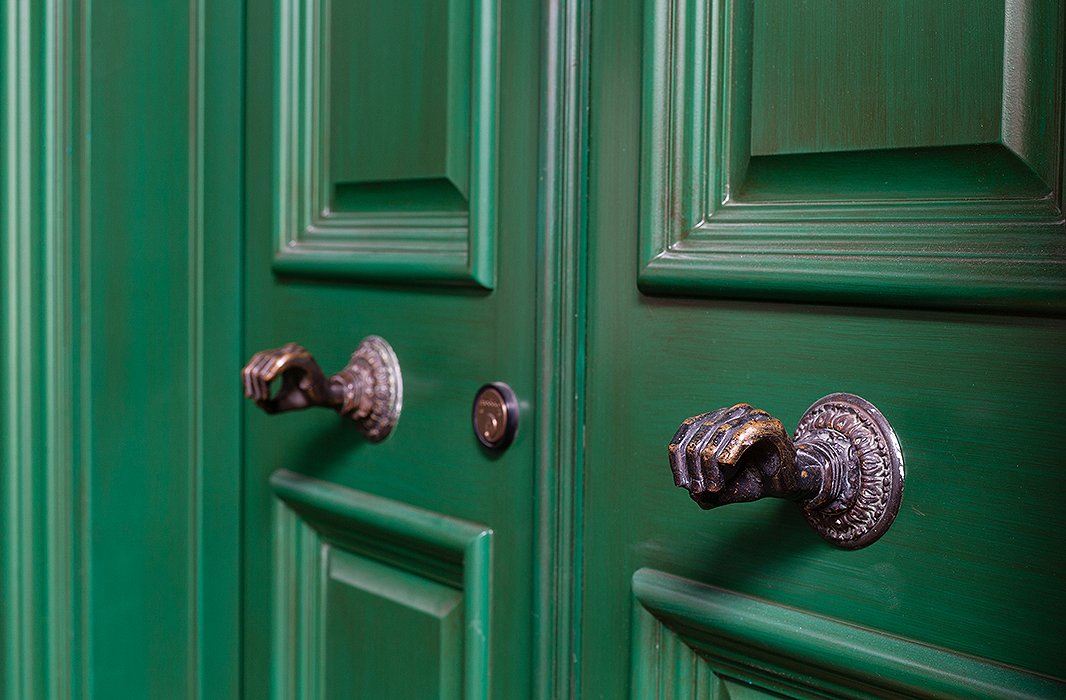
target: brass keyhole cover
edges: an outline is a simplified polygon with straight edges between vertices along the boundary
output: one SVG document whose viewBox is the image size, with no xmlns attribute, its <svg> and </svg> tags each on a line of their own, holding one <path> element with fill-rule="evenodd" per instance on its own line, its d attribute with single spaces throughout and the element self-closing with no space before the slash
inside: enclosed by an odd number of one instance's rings
<svg viewBox="0 0 1066 700">
<path fill-rule="evenodd" d="M 473 406 L 472 421 L 475 434 L 480 443 L 488 448 L 498 450 L 506 448 L 513 440 L 518 424 L 518 408 L 516 396 L 507 384 L 500 382 L 494 382 L 483 385 L 476 394 Z"/>
</svg>

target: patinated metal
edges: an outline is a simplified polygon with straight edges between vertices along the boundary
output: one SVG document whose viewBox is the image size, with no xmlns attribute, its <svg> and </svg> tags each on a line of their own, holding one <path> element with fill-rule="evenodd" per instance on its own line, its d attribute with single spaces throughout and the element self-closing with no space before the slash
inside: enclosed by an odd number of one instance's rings
<svg viewBox="0 0 1066 700">
<path fill-rule="evenodd" d="M 281 347 L 256 353 L 242 370 L 244 393 L 266 412 L 272 414 L 318 406 L 330 408 L 354 421 L 370 441 L 380 441 L 389 435 L 398 420 L 402 407 L 402 379 L 399 363 L 391 346 L 379 336 L 367 336 L 360 344 L 345 367 L 334 375 L 327 377 L 309 352 L 299 344 L 289 343 Z M 279 376 L 282 383 L 276 394 L 272 395 L 270 385 Z"/>
<path fill-rule="evenodd" d="M 870 403 L 853 394 L 839 393 L 824 397 L 811 406 L 802 417 L 791 440 L 780 421 L 745 403 L 690 417 L 683 422 L 667 448 L 676 486 L 687 489 L 693 499 L 704 509 L 771 496 L 799 502 L 810 525 L 829 543 L 849 550 L 864 547 L 881 537 L 892 524 L 901 502 L 904 478 L 903 458 L 896 436 L 884 416 Z"/>
</svg>

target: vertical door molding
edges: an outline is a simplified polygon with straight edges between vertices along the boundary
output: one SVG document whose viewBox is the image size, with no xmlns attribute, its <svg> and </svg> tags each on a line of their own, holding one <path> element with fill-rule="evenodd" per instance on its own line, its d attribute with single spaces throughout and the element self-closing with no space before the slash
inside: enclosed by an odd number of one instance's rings
<svg viewBox="0 0 1066 700">
<path fill-rule="evenodd" d="M 0 299 L 0 356 L 3 362 L 0 378 L 4 402 L 0 409 L 1 478 L 0 507 L 5 517 L 0 547 L 3 583 L 3 696 L 8 697 L 63 697 L 76 692 L 78 655 L 70 640 L 77 638 L 77 601 L 75 596 L 76 504 L 77 472 L 74 466 L 79 394 L 75 379 L 74 327 L 77 252 L 72 232 L 73 108 L 75 38 L 72 31 L 72 4 L 64 0 L 9 0 L 3 4 L 2 100 L 3 104 L 2 225 L 2 295 Z"/>
<path fill-rule="evenodd" d="M 534 606 L 538 625 L 534 650 L 535 696 L 541 698 L 574 697 L 577 687 L 576 636 L 579 630 L 581 577 L 579 550 L 582 497 L 586 278 L 589 1 L 585 0 L 555 0 L 544 4 L 543 37 L 540 216 L 538 229 L 542 254 L 538 279 L 537 356 L 537 576 Z"/>
<path fill-rule="evenodd" d="M 230 698 L 240 690 L 240 573 L 242 504 L 241 487 L 241 418 L 244 407 L 239 391 L 234 391 L 232 377 L 245 358 L 241 340 L 244 192 L 243 172 L 244 136 L 244 3 L 227 0 L 196 0 L 196 20 L 189 33 L 195 57 L 189 87 L 197 97 L 190 142 L 198 166 L 191 170 L 190 196 L 194 202 L 190 224 L 192 277 L 189 282 L 190 328 L 190 376 L 199 389 L 193 399 L 191 432 L 195 447 L 189 466 L 195 486 L 190 497 L 189 528 L 193 545 L 189 564 L 194 582 L 194 690 L 198 698 Z"/>
<path fill-rule="evenodd" d="M 239 397 L 230 380 L 240 363 L 240 282 L 241 102 L 242 10 L 239 4 L 192 0 L 133 6 L 9 0 L 3 4 L 2 99 L 4 104 L 0 250 L 0 348 L 3 403 L 0 412 L 3 608 L 3 696 L 8 697 L 81 697 L 118 692 L 140 694 L 162 682 L 192 697 L 232 697 L 239 688 Z M 158 38 L 155 56 L 138 54 Z"/>
<path fill-rule="evenodd" d="M 242 123 L 242 7 L 217 0 L 167 0 L 143 4 L 93 3 L 85 8 L 79 64 L 79 102 L 82 160 L 78 181 L 80 270 L 78 367 L 82 390 L 78 501 L 83 509 L 77 524 L 82 570 L 78 590 L 85 621 L 81 678 L 87 695 L 151 695 L 160 684 L 194 697 L 232 697 L 239 689 L 240 398 L 232 380 L 240 366 L 240 262 Z"/>
</svg>

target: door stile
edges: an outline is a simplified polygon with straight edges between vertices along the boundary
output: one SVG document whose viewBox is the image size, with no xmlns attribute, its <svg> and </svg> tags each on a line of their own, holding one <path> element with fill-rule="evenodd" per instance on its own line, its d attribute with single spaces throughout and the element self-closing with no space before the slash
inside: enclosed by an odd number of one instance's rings
<svg viewBox="0 0 1066 700">
<path fill-rule="evenodd" d="M 541 184 L 539 193 L 537 321 L 536 472 L 537 488 L 534 611 L 534 696 L 540 698 L 575 697 L 579 667 L 576 660 L 581 604 L 581 535 L 586 317 L 587 143 L 589 4 L 587 0 L 554 0 L 544 4 L 540 147 Z"/>
</svg>

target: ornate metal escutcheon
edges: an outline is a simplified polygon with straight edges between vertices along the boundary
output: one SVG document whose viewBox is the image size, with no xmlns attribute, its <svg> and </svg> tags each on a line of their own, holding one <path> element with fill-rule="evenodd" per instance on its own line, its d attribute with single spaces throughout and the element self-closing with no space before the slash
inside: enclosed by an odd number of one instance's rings
<svg viewBox="0 0 1066 700">
<path fill-rule="evenodd" d="M 809 523 L 828 542 L 844 549 L 857 549 L 873 543 L 887 531 L 899 510 L 904 484 L 904 462 L 896 435 L 883 415 L 869 402 L 853 394 L 835 393 L 816 401 L 802 416 L 792 440 L 779 420 L 744 403 L 685 419 L 667 448 L 676 486 L 685 488 L 704 510 L 731 503 L 750 502 L 769 495 L 799 502 Z"/>
<path fill-rule="evenodd" d="M 393 349 L 384 339 L 377 336 L 365 337 L 343 369 L 327 378 L 311 354 L 300 345 L 289 343 L 279 348 L 256 353 L 242 370 L 244 393 L 266 412 L 270 414 L 319 406 L 331 408 L 341 415 L 351 418 L 368 439 L 375 442 L 385 439 L 395 426 L 402 408 L 402 379 L 399 364 Z M 281 385 L 275 396 L 271 395 L 270 383 L 280 375 Z"/>
</svg>

